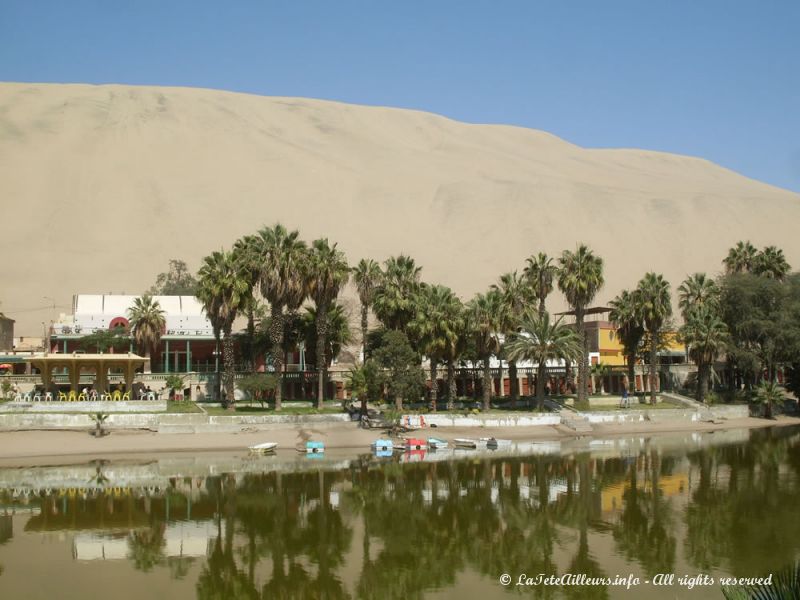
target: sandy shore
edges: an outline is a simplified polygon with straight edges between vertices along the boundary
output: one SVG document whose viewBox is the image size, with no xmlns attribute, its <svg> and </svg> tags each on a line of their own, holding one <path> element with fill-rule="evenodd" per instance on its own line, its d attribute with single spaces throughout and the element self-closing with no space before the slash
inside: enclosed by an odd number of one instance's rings
<svg viewBox="0 0 800 600">
<path fill-rule="evenodd" d="M 94 458 L 112 455 L 150 455 L 168 453 L 242 451 L 250 445 L 268 441 L 277 442 L 280 449 L 292 449 L 300 441 L 310 436 L 325 442 L 327 448 L 356 453 L 365 451 L 374 439 L 382 435 L 381 431 L 360 429 L 353 423 L 307 426 L 276 426 L 252 432 L 220 433 L 164 434 L 141 431 L 114 431 L 111 435 L 97 439 L 89 435 L 88 431 L 24 431 L 0 432 L 0 464 L 30 463 L 32 459 L 61 459 L 66 456 L 77 458 L 82 456 Z M 691 422 L 596 425 L 590 437 L 615 437 L 639 434 L 661 434 L 679 432 L 695 432 L 776 426 L 800 425 L 800 418 L 782 417 L 774 421 L 752 418 L 726 420 L 719 424 Z M 579 436 L 564 426 L 539 426 L 533 427 L 494 428 L 453 427 L 422 430 L 409 435 L 424 437 L 433 435 L 450 440 L 457 437 L 493 437 L 524 441 L 573 439 Z"/>
</svg>

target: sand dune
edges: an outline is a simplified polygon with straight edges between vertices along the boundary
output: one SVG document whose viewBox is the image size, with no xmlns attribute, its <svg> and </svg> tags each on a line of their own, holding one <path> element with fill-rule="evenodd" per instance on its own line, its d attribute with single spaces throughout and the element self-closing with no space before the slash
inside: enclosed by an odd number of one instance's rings
<svg viewBox="0 0 800 600">
<path fill-rule="evenodd" d="M 584 149 L 544 132 L 508 126 L 466 124 L 423 112 L 295 98 L 263 97 L 203 89 L 0 83 L 0 199 L 5 227 L 0 242 L 3 259 L 0 308 L 18 320 L 17 333 L 36 336 L 49 311 L 18 312 L 46 305 L 53 296 L 58 305 L 70 305 L 72 293 L 139 292 L 149 287 L 170 258 L 183 258 L 195 269 L 203 255 L 276 220 L 299 229 L 307 240 L 324 235 L 337 241 L 353 262 L 366 255 L 380 260 L 402 251 L 415 256 L 427 280 L 447 284 L 465 297 L 488 287 L 503 271 L 522 268 L 527 255 L 543 250 L 555 255 L 583 240 L 606 260 L 607 283 L 597 301 L 606 302 L 622 288 L 633 286 L 647 269 L 662 271 L 675 286 L 692 271 L 718 272 L 724 252 L 739 239 L 782 246 L 791 265 L 800 265 L 800 196 L 741 176 L 702 159 L 649 151 Z"/>
</svg>

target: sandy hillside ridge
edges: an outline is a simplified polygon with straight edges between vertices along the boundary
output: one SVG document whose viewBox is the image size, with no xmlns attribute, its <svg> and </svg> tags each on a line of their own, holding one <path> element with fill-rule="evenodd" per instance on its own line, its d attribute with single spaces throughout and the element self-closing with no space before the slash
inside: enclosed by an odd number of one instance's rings
<svg viewBox="0 0 800 600">
<path fill-rule="evenodd" d="M 579 147 L 544 132 L 508 126 L 465 124 L 425 112 L 351 105 L 310 99 L 266 97 L 202 89 L 150 87 L 2 83 L 0 87 L 0 205 L 3 211 L 1 308 L 17 319 L 17 335 L 41 335 L 41 321 L 57 316 L 46 311 L 17 312 L 47 305 L 51 296 L 67 307 L 74 293 L 138 293 L 149 287 L 170 258 L 183 258 L 195 269 L 204 254 L 232 243 L 237 237 L 279 220 L 300 230 L 307 241 L 323 235 L 337 242 L 353 263 L 365 255 L 381 260 L 394 253 L 409 252 L 423 267 L 424 279 L 449 285 L 465 298 L 488 287 L 503 272 L 524 267 L 524 258 L 541 250 L 555 255 L 583 240 L 606 260 L 607 283 L 597 300 L 605 303 L 624 287 L 631 287 L 649 268 L 664 273 L 675 288 L 689 271 L 717 272 L 726 249 L 740 239 L 781 246 L 793 267 L 800 267 L 800 196 L 747 178 L 701 159 L 641 150 L 592 150 Z M 553 306 L 563 305 L 559 294 L 554 294 Z"/>
</svg>

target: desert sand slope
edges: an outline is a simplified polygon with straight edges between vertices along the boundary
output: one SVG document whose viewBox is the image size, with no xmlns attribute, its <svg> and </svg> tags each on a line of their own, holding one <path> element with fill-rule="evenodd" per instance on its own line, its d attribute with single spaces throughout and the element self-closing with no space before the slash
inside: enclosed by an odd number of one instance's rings
<svg viewBox="0 0 800 600">
<path fill-rule="evenodd" d="M 380 260 L 404 251 L 421 263 L 425 279 L 449 285 L 465 297 L 488 287 L 501 272 L 522 267 L 527 255 L 543 250 L 555 255 L 583 240 L 606 260 L 607 283 L 597 302 L 606 302 L 622 288 L 632 286 L 647 269 L 661 271 L 676 286 L 687 273 L 700 270 L 716 273 L 726 249 L 740 239 L 781 246 L 791 264 L 800 266 L 800 196 L 741 176 L 702 159 L 640 150 L 586 150 L 544 132 L 506 126 L 465 124 L 422 112 L 294 98 L 263 97 L 202 89 L 0 83 L 0 203 L 3 215 L 1 308 L 18 319 L 17 333 L 37 335 L 46 313 L 16 311 L 47 305 L 44 296 L 55 297 L 58 305 L 70 305 L 72 293 L 139 292 L 147 288 L 172 257 L 184 258 L 195 269 L 203 255 L 277 220 L 298 228 L 307 240 L 323 235 L 338 242 L 352 262 L 366 255 Z"/>
</svg>

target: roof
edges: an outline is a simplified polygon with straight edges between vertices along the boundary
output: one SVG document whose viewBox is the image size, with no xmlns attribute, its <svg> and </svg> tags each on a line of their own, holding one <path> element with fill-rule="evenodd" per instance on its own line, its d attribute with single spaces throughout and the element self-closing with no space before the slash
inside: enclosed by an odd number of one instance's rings
<svg viewBox="0 0 800 600">
<path fill-rule="evenodd" d="M 126 315 L 128 310 L 141 295 L 96 295 L 78 294 L 75 301 L 75 315 L 87 314 L 100 315 Z M 153 300 L 158 302 L 161 309 L 168 315 L 181 316 L 191 316 L 204 317 L 203 306 L 195 296 L 152 296 Z"/>
<path fill-rule="evenodd" d="M 604 314 L 610 312 L 612 309 L 608 307 L 592 307 L 584 310 L 584 315 Z M 556 313 L 556 316 L 562 316 L 566 315 L 575 316 L 576 312 L 574 310 L 558 313 Z"/>
</svg>

